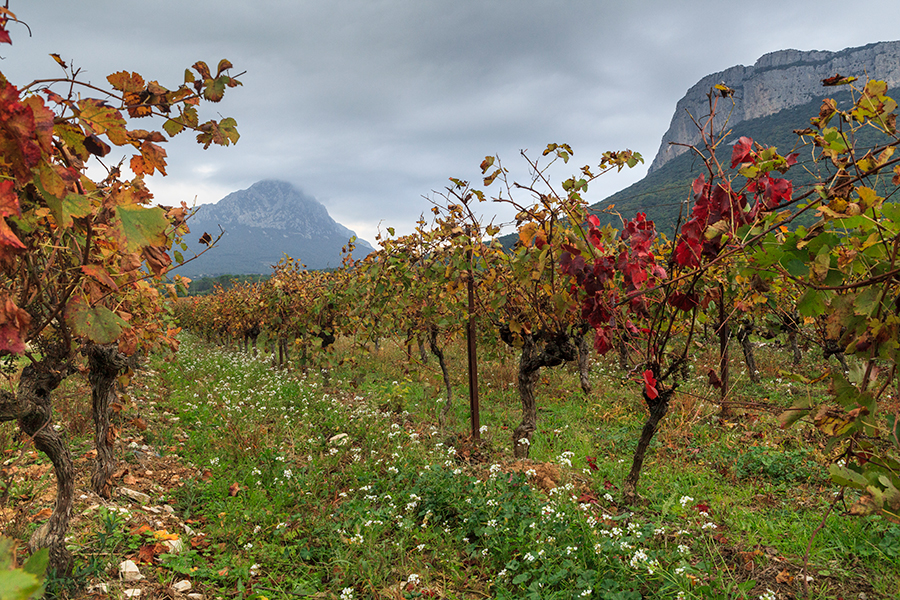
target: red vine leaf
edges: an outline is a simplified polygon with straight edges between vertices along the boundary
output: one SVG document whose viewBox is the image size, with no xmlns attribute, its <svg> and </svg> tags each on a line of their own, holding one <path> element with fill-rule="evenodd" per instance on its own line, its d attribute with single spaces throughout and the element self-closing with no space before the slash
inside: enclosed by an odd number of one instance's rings
<svg viewBox="0 0 900 600">
<path fill-rule="evenodd" d="M 652 400 L 657 398 L 659 394 L 656 386 L 657 380 L 655 379 L 651 370 L 647 368 L 643 373 L 642 377 L 644 382 L 646 397 Z"/>
</svg>

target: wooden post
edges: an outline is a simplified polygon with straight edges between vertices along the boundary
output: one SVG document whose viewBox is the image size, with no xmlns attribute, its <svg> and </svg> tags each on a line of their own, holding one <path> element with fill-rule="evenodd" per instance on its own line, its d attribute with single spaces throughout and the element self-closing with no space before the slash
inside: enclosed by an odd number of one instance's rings
<svg viewBox="0 0 900 600">
<path fill-rule="evenodd" d="M 725 307 L 725 290 L 724 285 L 720 283 L 719 286 L 720 293 L 719 306 L 719 321 L 718 326 L 720 357 L 720 378 L 722 386 L 720 396 L 723 403 L 721 412 L 723 416 L 730 416 L 730 411 L 724 406 L 729 389 L 730 380 L 729 371 L 729 343 L 731 331 Z"/>
<path fill-rule="evenodd" d="M 467 282 L 468 300 L 468 326 L 467 331 L 468 353 L 469 386 L 470 404 L 470 414 L 472 437 L 475 442 L 480 442 L 480 423 L 478 385 L 476 341 L 476 322 L 474 302 L 474 282 L 473 251 L 471 244 L 468 251 L 468 258 L 469 266 Z M 469 243 L 473 244 L 469 227 L 467 227 L 467 235 Z"/>
</svg>

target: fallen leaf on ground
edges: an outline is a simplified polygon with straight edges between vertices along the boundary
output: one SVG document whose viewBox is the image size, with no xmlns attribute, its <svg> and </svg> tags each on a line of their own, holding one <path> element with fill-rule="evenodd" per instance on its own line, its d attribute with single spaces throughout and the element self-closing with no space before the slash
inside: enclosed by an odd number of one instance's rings
<svg viewBox="0 0 900 600">
<path fill-rule="evenodd" d="M 776 575 L 776 582 L 781 583 L 791 583 L 794 578 L 787 570 L 783 570 Z"/>
</svg>

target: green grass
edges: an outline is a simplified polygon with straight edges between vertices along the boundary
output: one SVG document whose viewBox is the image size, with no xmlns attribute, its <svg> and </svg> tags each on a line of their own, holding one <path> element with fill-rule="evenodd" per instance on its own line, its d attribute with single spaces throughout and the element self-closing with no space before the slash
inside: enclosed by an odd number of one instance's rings
<svg viewBox="0 0 900 600">
<path fill-rule="evenodd" d="M 577 386 L 577 375 L 568 366 L 544 372 L 538 388 L 539 418 L 528 464 L 513 463 L 511 434 L 519 419 L 514 354 L 499 348 L 481 366 L 481 410 L 485 444 L 478 448 L 467 436 L 468 404 L 462 348 L 450 352 L 455 395 L 447 429 L 436 426 L 444 392 L 437 365 L 411 363 L 400 349 L 388 343 L 376 354 L 355 354 L 349 344 L 340 343 L 330 373 L 273 371 L 268 356 L 259 358 L 208 346 L 187 335 L 171 363 L 154 358 L 150 370 L 139 377 L 129 400 L 151 419 L 143 441 L 191 466 L 195 475 L 188 484 L 159 491 L 196 534 L 184 553 L 160 555 L 154 576 L 162 583 L 186 577 L 209 598 L 533 598 L 758 598 L 768 590 L 798 594 L 799 565 L 837 490 L 825 477 L 825 439 L 810 426 L 781 430 L 772 411 L 748 411 L 729 421 L 720 421 L 714 396 L 698 374 L 677 397 L 652 446 L 638 487 L 645 503 L 632 508 L 622 507 L 620 490 L 645 414 L 634 385 L 610 362 L 596 361 L 591 371 L 595 391 L 586 396 Z M 815 537 L 809 553 L 812 598 L 837 598 L 858 590 L 873 598 L 893 598 L 900 589 L 900 528 L 879 518 L 857 519 L 843 515 L 839 505 Z M 131 516 L 100 510 L 82 533 L 76 557 L 83 580 L 101 578 L 116 561 L 134 554 L 152 532 L 133 533 Z M 756 387 L 742 381 L 736 360 L 736 399 L 788 407 L 796 385 L 778 373 L 784 356 L 768 348 L 758 356 L 765 384 Z M 811 363 L 801 367 L 811 373 L 821 366 Z M 783 570 L 792 581 L 775 580 Z"/>
</svg>

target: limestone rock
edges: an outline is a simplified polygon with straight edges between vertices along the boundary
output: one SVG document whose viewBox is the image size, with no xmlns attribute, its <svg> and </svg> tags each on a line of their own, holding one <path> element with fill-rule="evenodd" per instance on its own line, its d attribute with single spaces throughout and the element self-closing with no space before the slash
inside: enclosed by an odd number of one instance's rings
<svg viewBox="0 0 900 600">
<path fill-rule="evenodd" d="M 128 582 L 139 581 L 145 577 L 140 572 L 136 564 L 131 560 L 126 560 L 119 564 L 119 575 L 122 580 Z"/>
<path fill-rule="evenodd" d="M 890 89 L 900 85 L 900 41 L 874 43 L 860 47 L 844 49 L 838 52 L 820 51 L 781 50 L 764 55 L 751 67 L 739 65 L 705 77 L 687 91 L 686 95 L 678 102 L 670 126 L 648 171 L 656 171 L 667 162 L 689 150 L 684 146 L 674 146 L 669 143 L 694 144 L 699 140 L 697 128 L 690 116 L 700 119 L 709 113 L 708 94 L 713 85 L 724 84 L 735 91 L 733 113 L 730 100 L 720 101 L 716 124 L 728 120 L 728 126 L 732 127 L 742 121 L 771 115 L 781 110 L 805 104 L 817 99 L 833 95 L 848 88 L 830 88 L 822 86 L 821 81 L 836 74 L 858 77 L 862 81 L 867 77 L 886 81 Z"/>
</svg>

